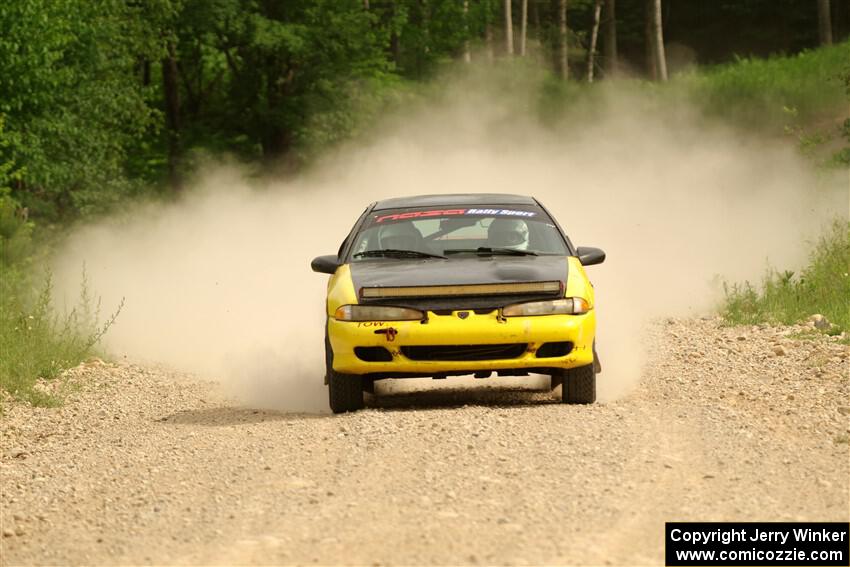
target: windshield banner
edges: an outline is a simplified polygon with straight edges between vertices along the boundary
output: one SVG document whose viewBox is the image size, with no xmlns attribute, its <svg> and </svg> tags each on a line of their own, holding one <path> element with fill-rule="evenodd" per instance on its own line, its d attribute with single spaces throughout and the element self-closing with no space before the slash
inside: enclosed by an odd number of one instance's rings
<svg viewBox="0 0 850 567">
<path fill-rule="evenodd" d="M 478 208 L 462 208 L 458 209 L 442 209 L 418 211 L 412 211 L 375 216 L 374 220 L 374 224 L 412 219 L 440 217 L 463 215 L 467 216 L 471 215 L 480 216 L 500 216 L 524 218 L 529 218 L 538 215 L 533 211 L 510 209 Z"/>
</svg>

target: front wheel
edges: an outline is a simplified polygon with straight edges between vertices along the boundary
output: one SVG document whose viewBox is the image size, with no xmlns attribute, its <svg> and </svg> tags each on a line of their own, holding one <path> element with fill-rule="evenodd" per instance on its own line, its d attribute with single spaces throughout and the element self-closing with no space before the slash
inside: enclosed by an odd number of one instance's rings
<svg viewBox="0 0 850 567">
<path fill-rule="evenodd" d="M 333 352 L 326 330 L 325 339 L 326 371 L 325 380 L 328 386 L 329 404 L 333 413 L 341 413 L 355 411 L 364 408 L 364 389 L 362 376 L 338 373 L 333 368 Z"/>
<path fill-rule="evenodd" d="M 362 376 L 338 373 L 329 368 L 328 375 L 329 404 L 333 413 L 341 413 L 355 411 L 364 408 L 364 396 Z"/>
<path fill-rule="evenodd" d="M 569 369 L 563 372 L 562 403 L 579 404 L 587 404 L 594 403 L 596 399 L 596 377 L 595 364 Z"/>
</svg>

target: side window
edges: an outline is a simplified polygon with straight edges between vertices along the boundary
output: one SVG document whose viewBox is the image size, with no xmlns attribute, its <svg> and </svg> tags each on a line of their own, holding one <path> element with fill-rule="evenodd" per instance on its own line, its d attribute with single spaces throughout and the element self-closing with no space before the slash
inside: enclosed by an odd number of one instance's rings
<svg viewBox="0 0 850 567">
<path fill-rule="evenodd" d="M 342 242 L 338 250 L 337 255 L 338 259 L 342 259 L 346 247 L 348 243 L 352 240 L 362 224 L 370 208 L 366 208 L 355 223 L 350 232 L 347 236 Z"/>
<path fill-rule="evenodd" d="M 374 246 L 370 246 L 370 242 L 375 233 L 375 229 L 370 229 L 363 232 L 358 235 L 358 239 L 355 241 L 350 254 L 356 254 L 367 250 L 374 249 Z"/>
</svg>

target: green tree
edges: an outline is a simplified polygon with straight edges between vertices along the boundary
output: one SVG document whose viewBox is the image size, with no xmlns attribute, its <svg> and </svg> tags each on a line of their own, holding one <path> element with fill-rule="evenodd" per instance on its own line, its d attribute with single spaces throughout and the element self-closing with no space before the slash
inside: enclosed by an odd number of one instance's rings
<svg viewBox="0 0 850 567">
<path fill-rule="evenodd" d="M 141 85 L 127 78 L 132 74 L 138 50 L 131 35 L 134 13 L 122 0 L 105 0 L 95 3 L 84 0 L 17 0 L 0 4 L 0 70 L 0 112 L 6 116 L 6 141 L 0 163 L 10 162 L 19 172 L 13 183 L 13 195 L 37 214 L 58 217 L 97 208 L 133 189 L 123 171 L 128 149 L 149 125 L 152 115 L 144 100 Z"/>
<path fill-rule="evenodd" d="M 257 148 L 261 157 L 276 159 L 289 152 L 303 135 L 309 117 L 341 107 L 352 92 L 365 82 L 386 76 L 392 68 L 388 60 L 389 32 L 378 25 L 378 14 L 365 9 L 361 0 L 298 0 L 285 3 L 249 0 L 187 0 L 179 15 L 177 62 L 180 74 L 181 93 L 186 101 L 184 108 L 189 132 L 184 140 L 199 141 L 208 129 L 228 133 L 243 140 L 243 149 Z"/>
</svg>

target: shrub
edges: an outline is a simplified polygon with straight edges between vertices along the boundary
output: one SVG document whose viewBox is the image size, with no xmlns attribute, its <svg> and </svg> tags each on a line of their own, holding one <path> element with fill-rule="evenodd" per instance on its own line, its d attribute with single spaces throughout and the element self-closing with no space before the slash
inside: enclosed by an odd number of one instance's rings
<svg viewBox="0 0 850 567">
<path fill-rule="evenodd" d="M 32 240 L 33 224 L 27 220 L 10 197 L 0 195 L 0 388 L 12 395 L 36 405 L 53 405 L 58 401 L 35 388 L 38 378 L 55 379 L 63 370 L 76 365 L 91 355 L 95 346 L 114 322 L 124 303 L 104 322 L 100 323 L 100 303 L 91 296 L 89 283 L 84 270 L 79 300 L 76 308 L 65 314 L 56 313 L 51 303 L 52 291 L 52 280 L 49 273 L 40 285 L 34 285 L 31 262 L 35 252 Z"/>
<path fill-rule="evenodd" d="M 749 281 L 742 284 L 724 284 L 725 298 L 722 314 L 727 321 L 733 324 L 775 323 L 792 324 L 816 313 L 824 314 L 836 326 L 831 332 L 850 331 L 850 274 L 850 223 L 836 220 L 813 249 L 809 265 L 798 275 L 791 271 L 780 271 L 769 269 L 760 287 L 753 286 Z"/>
</svg>

